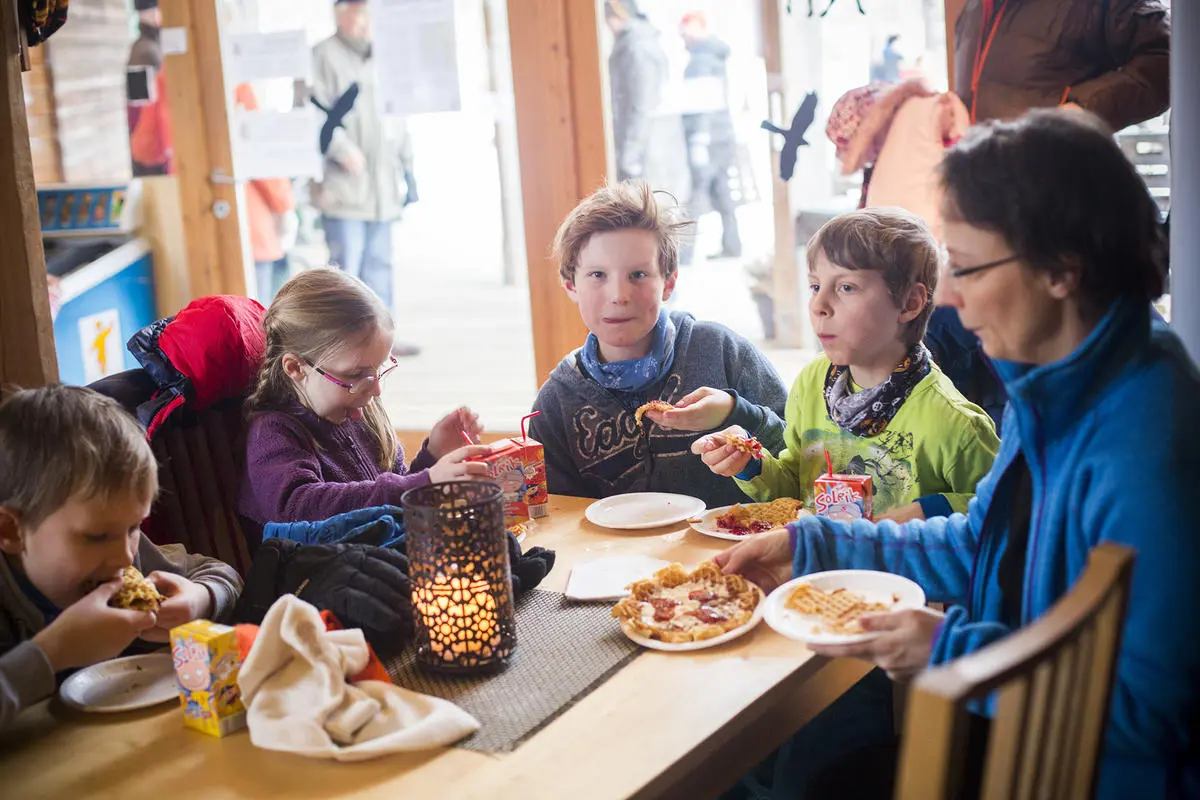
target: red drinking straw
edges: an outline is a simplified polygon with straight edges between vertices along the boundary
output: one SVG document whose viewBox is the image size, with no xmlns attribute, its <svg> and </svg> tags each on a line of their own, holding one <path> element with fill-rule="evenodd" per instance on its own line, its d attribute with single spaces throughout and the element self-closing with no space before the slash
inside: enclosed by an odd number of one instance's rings
<svg viewBox="0 0 1200 800">
<path fill-rule="evenodd" d="M 527 421 L 533 417 L 540 415 L 541 411 L 536 411 L 521 418 L 521 424 L 522 442 L 527 440 L 526 425 Z"/>
<path fill-rule="evenodd" d="M 468 445 L 475 445 L 476 443 L 468 433 L 464 430 L 460 428 L 460 433 Z"/>
<path fill-rule="evenodd" d="M 832 466 L 830 452 L 825 448 L 824 452 L 827 465 L 828 475 L 833 478 L 834 472 Z"/>
</svg>

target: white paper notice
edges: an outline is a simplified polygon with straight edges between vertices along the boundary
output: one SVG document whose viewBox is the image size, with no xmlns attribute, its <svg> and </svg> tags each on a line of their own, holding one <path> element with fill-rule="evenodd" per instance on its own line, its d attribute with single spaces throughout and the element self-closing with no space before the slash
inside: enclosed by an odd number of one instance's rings
<svg viewBox="0 0 1200 800">
<path fill-rule="evenodd" d="M 299 78 L 308 81 L 311 73 L 312 57 L 304 29 L 266 33 L 250 33 L 234 34 L 229 37 L 229 48 L 228 52 L 234 83 L 249 82 L 277 78 Z"/>
<path fill-rule="evenodd" d="M 160 28 L 160 44 L 161 50 L 164 56 L 169 55 L 186 54 L 188 49 L 187 44 L 187 29 L 182 27 Z"/>
<path fill-rule="evenodd" d="M 121 328 L 119 311 L 114 308 L 81 318 L 78 322 L 78 326 L 83 355 L 85 380 L 89 383 L 121 371 L 125 369 L 123 347 L 124 339 Z"/>
<path fill-rule="evenodd" d="M 321 159 L 319 151 L 319 122 L 311 107 L 284 112 L 237 109 L 234 124 L 234 162 L 235 176 L 241 180 L 268 178 L 320 177 L 321 172 Z"/>
<path fill-rule="evenodd" d="M 385 115 L 405 115 L 461 110 L 456 52 L 454 0 L 370 0 L 373 49 L 381 112 Z"/>
</svg>

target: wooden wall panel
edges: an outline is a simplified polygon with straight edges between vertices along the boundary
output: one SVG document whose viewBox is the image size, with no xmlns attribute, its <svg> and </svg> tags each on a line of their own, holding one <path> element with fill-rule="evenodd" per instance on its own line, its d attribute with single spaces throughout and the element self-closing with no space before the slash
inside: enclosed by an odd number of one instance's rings
<svg viewBox="0 0 1200 800">
<path fill-rule="evenodd" d="M 556 264 L 549 253 L 559 223 L 583 197 L 603 182 L 607 175 L 596 7 L 590 0 L 509 0 L 508 10 L 530 293 L 537 380 L 542 383 L 565 354 L 581 344 L 587 333 L 578 312 L 560 286 Z"/>
<path fill-rule="evenodd" d="M 32 161 L 35 180 L 38 185 L 60 182 L 63 180 L 61 158 L 57 134 L 57 127 L 51 73 L 46 61 L 44 47 L 30 49 L 31 70 L 22 74 L 22 79 Z"/>
<path fill-rule="evenodd" d="M 58 375 L 46 279 L 21 68 L 21 42 L 16 15 L 9 4 L 4 4 L 0 14 L 0 240 L 4 248 L 4 257 L 0 261 L 0 394 L 13 385 L 31 387 L 57 380 Z"/>
<path fill-rule="evenodd" d="M 63 181 L 70 183 L 98 182 L 129 179 L 131 171 L 129 152 L 125 84 L 126 63 L 133 36 L 125 0 L 75 0 L 71 3 L 69 22 L 44 45 L 51 76 Z"/>
</svg>

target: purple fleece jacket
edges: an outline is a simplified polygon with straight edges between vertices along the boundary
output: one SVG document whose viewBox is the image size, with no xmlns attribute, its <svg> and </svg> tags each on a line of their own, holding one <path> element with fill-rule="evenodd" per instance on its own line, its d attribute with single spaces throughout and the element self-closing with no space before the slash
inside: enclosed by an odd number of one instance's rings
<svg viewBox="0 0 1200 800">
<path fill-rule="evenodd" d="M 317 521 L 360 508 L 383 505 L 399 505 L 403 492 L 430 483 L 428 469 L 436 460 L 424 446 L 408 468 L 401 447 L 393 471 L 379 469 L 376 443 L 364 423 L 352 420 L 338 425 L 321 418 L 298 403 L 291 409 L 258 413 L 251 418 L 247 432 L 246 463 L 239 499 L 239 513 L 261 526 L 269 522 Z"/>
</svg>

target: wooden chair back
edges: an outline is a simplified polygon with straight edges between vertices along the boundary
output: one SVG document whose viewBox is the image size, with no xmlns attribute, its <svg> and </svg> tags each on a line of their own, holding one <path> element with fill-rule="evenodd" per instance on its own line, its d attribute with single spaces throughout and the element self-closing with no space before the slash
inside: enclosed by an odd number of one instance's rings
<svg viewBox="0 0 1200 800">
<path fill-rule="evenodd" d="M 1093 795 L 1135 557 L 1132 549 L 1104 542 L 1090 552 L 1087 566 L 1076 585 L 1040 619 L 987 648 L 921 674 L 910 690 L 895 795 L 898 800 L 950 800 L 961 795 L 968 725 L 967 703 L 995 694 L 995 709 L 988 740 L 980 796 L 985 800 L 1020 798 L 1087 798 Z"/>
</svg>

